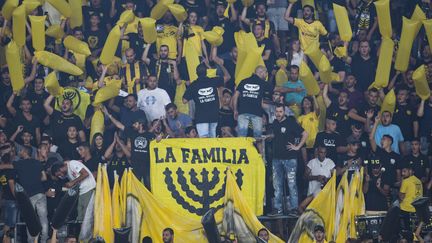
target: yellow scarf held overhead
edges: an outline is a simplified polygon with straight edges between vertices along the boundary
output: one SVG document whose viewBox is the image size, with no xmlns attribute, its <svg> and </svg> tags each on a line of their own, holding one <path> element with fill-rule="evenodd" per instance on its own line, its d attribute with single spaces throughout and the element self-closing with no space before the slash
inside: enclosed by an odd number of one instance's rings
<svg viewBox="0 0 432 243">
<path fill-rule="evenodd" d="M 307 64 L 303 61 L 302 61 L 300 65 L 299 72 L 299 76 L 302 81 L 303 81 L 308 95 L 318 95 L 320 91 L 320 89 L 316 80 L 310 69 Z"/>
<path fill-rule="evenodd" d="M 71 35 L 69 35 L 64 38 L 63 43 L 66 48 L 73 51 L 74 52 L 85 55 L 86 56 L 90 56 L 91 54 L 91 52 L 87 43 L 79 40 L 73 36 Z"/>
<path fill-rule="evenodd" d="M 196 69 L 200 62 L 198 52 L 191 39 L 185 39 L 185 50 L 184 50 L 188 73 L 189 75 L 189 81 L 194 82 L 198 77 L 196 73 Z"/>
<path fill-rule="evenodd" d="M 82 6 L 82 0 L 68 0 L 69 3 L 71 11 L 73 14 L 70 16 L 69 21 L 71 27 L 73 30 L 73 28 L 82 26 L 83 21 Z"/>
<path fill-rule="evenodd" d="M 238 54 L 237 63 L 235 71 L 235 80 L 236 86 L 243 80 L 251 76 L 255 71 L 256 67 L 260 66 L 265 66 L 262 58 L 262 54 L 265 46 L 258 47 L 256 39 L 252 33 L 247 33 L 242 30 L 234 34 L 236 45 L 238 49 Z"/>
<path fill-rule="evenodd" d="M 4 4 L 1 11 L 3 16 L 6 20 L 10 20 L 12 18 L 12 14 L 17 7 L 18 7 L 19 1 L 20 0 L 7 0 Z"/>
<path fill-rule="evenodd" d="M 351 40 L 352 36 L 352 31 L 348 16 L 347 9 L 343 6 L 338 5 L 334 3 L 333 4 L 333 9 L 335 13 L 334 14 L 336 18 L 337 25 L 340 36 L 343 41 L 348 42 Z"/>
<path fill-rule="evenodd" d="M 96 133 L 100 133 L 103 134 L 105 126 L 104 125 L 104 116 L 103 112 L 99 109 L 95 109 L 95 111 L 91 121 L 90 138 L 90 143 L 93 144 L 93 138 Z"/>
<path fill-rule="evenodd" d="M 389 38 L 383 37 L 382 40 L 381 44 L 379 57 L 378 64 L 376 71 L 375 82 L 370 86 L 379 89 L 387 87 L 390 76 L 390 71 L 391 67 L 394 48 L 394 44 L 393 40 Z"/>
</svg>

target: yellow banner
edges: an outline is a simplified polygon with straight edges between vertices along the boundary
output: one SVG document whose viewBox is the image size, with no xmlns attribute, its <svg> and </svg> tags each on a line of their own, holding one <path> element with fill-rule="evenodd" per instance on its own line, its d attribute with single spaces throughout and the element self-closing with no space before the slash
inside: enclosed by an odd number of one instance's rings
<svg viewBox="0 0 432 243">
<path fill-rule="evenodd" d="M 168 139 L 157 142 L 153 141 L 150 146 L 151 160 L 151 177 L 152 193 L 157 200 L 180 214 L 193 219 L 200 219 L 211 208 L 218 209 L 223 207 L 225 190 L 226 168 L 230 168 L 241 191 L 249 206 L 256 215 L 262 215 L 263 210 L 265 169 L 262 158 L 253 144 L 253 138 L 237 138 L 189 139 Z"/>
</svg>

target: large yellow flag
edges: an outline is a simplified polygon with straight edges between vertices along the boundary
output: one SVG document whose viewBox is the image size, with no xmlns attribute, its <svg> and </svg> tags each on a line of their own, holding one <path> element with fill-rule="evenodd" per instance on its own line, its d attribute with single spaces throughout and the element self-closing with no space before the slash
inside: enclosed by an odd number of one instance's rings
<svg viewBox="0 0 432 243">
<path fill-rule="evenodd" d="M 348 179 L 348 172 L 346 171 L 343 176 L 338 186 L 337 193 L 337 209 L 341 207 L 339 216 L 341 217 L 336 217 L 335 222 L 336 222 L 335 231 L 335 235 L 336 243 L 345 243 L 348 237 L 350 218 L 351 214 L 349 186 Z M 335 215 L 338 216 L 338 210 Z"/>
<path fill-rule="evenodd" d="M 93 237 L 101 237 L 107 242 L 114 242 L 114 233 L 112 229 L 112 210 L 111 195 L 108 177 L 107 172 L 106 165 L 99 164 L 98 172 L 97 177 L 97 183 L 95 195 L 94 214 L 94 220 Z"/>
<path fill-rule="evenodd" d="M 258 47 L 256 39 L 252 33 L 247 33 L 243 31 L 239 31 L 234 34 L 237 49 L 238 47 L 238 54 L 237 63 L 235 71 L 235 83 L 238 84 L 243 80 L 251 76 L 254 72 L 257 66 L 261 65 L 264 66 L 264 62 L 262 58 L 262 54 L 265 46 Z"/>
<path fill-rule="evenodd" d="M 330 179 L 322 190 L 306 209 L 304 213 L 300 216 L 292 232 L 288 242 L 292 242 L 311 243 L 314 241 L 313 234 L 314 227 L 317 225 L 321 225 L 325 228 L 327 241 L 331 240 L 334 231 L 335 223 L 336 192 L 336 174 L 334 171 L 332 178 Z"/>
<path fill-rule="evenodd" d="M 249 206 L 242 194 L 240 189 L 236 182 L 235 178 L 231 171 L 227 171 L 226 187 L 224 201 L 224 207 L 216 212 L 215 217 L 217 223 L 222 226 L 218 229 L 227 236 L 229 232 L 234 232 L 238 238 L 238 242 L 255 242 L 255 237 L 260 229 L 265 228 L 255 215 L 253 211 Z M 269 243 L 283 242 L 283 241 L 271 233 Z M 230 222 L 235 222 L 235 224 L 231 226 Z"/>
</svg>

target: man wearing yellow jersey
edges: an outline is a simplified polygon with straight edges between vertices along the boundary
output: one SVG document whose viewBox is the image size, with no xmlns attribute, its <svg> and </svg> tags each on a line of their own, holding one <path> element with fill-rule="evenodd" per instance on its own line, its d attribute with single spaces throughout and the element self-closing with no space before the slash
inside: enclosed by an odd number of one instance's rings
<svg viewBox="0 0 432 243">
<path fill-rule="evenodd" d="M 320 35 L 327 36 L 328 32 L 320 21 L 314 19 L 314 8 L 308 4 L 303 7 L 303 19 L 295 18 L 290 17 L 291 11 L 294 3 L 289 3 L 289 4 L 284 17 L 287 22 L 294 25 L 298 28 L 299 32 L 299 38 L 302 50 L 305 50 L 311 44 L 315 42 L 319 42 Z"/>
<path fill-rule="evenodd" d="M 156 49 L 160 55 L 160 47 L 164 45 L 168 46 L 169 52 L 168 59 L 178 59 L 178 53 L 181 53 L 182 45 L 181 40 L 179 37 L 179 33 L 178 29 L 174 24 L 174 18 L 171 12 L 167 11 L 161 20 L 161 24 L 157 24 L 157 32 Z M 176 60 L 179 62 L 181 59 Z"/>
<path fill-rule="evenodd" d="M 410 214 L 417 211 L 411 203 L 418 197 L 422 197 L 423 193 L 422 182 L 418 178 L 414 176 L 412 166 L 409 162 L 404 162 L 401 166 L 401 170 L 403 180 L 402 181 L 399 193 L 400 209 L 400 215 L 403 220 L 403 224 L 402 229 L 406 229 L 409 230 L 410 224 Z"/>
</svg>

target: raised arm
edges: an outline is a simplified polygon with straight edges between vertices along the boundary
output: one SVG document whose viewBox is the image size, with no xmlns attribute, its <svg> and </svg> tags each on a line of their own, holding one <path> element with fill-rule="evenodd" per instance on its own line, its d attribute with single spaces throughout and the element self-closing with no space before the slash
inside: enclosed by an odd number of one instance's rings
<svg viewBox="0 0 432 243">
<path fill-rule="evenodd" d="M 15 117 L 17 112 L 15 108 L 13 107 L 13 103 L 15 99 L 16 95 L 16 93 L 12 93 L 12 94 L 9 98 L 7 102 L 6 107 L 10 114 L 14 117 Z"/>
<path fill-rule="evenodd" d="M 51 103 L 54 98 L 54 96 L 50 94 L 45 101 L 43 105 L 48 115 L 52 115 L 52 114 L 54 111 L 53 106 L 52 108 Z"/>
<path fill-rule="evenodd" d="M 113 141 L 110 145 L 106 150 L 103 156 L 103 159 L 106 160 L 111 158 L 118 138 L 117 133 L 116 134 L 115 132 Z"/>
<path fill-rule="evenodd" d="M 151 44 L 147 44 L 143 52 L 141 59 L 146 65 L 150 65 L 150 58 L 148 56 L 149 51 L 151 46 Z"/>
<path fill-rule="evenodd" d="M 234 96 L 232 100 L 232 106 L 234 113 L 234 119 L 237 120 L 238 118 L 238 99 L 240 94 L 239 91 L 236 90 L 234 94 Z"/>
<path fill-rule="evenodd" d="M 107 117 L 108 115 L 108 117 L 115 126 L 119 129 L 123 131 L 125 130 L 125 126 L 119 121 L 116 119 L 110 114 L 109 113 L 105 106 L 102 106 L 102 110 Z"/>
<path fill-rule="evenodd" d="M 424 113 L 425 100 L 422 99 L 419 105 L 417 112 L 417 116 L 419 117 L 423 117 Z"/>
<path fill-rule="evenodd" d="M 251 22 L 246 16 L 247 14 L 247 7 L 244 7 L 242 11 L 242 13 L 240 17 L 240 21 L 241 21 L 248 26 L 250 26 Z"/>
<path fill-rule="evenodd" d="M 329 85 L 327 84 L 325 84 L 323 91 L 323 97 L 324 103 L 327 109 L 331 104 L 333 102 L 329 99 L 328 95 Z"/>
<path fill-rule="evenodd" d="M 376 152 L 377 148 L 377 144 L 375 140 L 375 134 L 377 129 L 378 123 L 379 125 L 381 115 L 379 114 L 375 117 L 375 121 L 371 132 L 369 135 L 369 138 L 372 151 L 375 152 Z"/>
<path fill-rule="evenodd" d="M 292 9 L 294 3 L 292 3 L 290 2 L 284 16 L 284 18 L 288 23 L 293 24 L 294 22 L 294 18 L 290 17 Z"/>
</svg>

